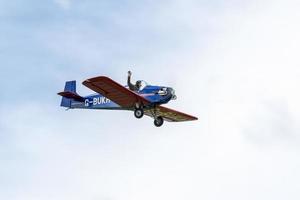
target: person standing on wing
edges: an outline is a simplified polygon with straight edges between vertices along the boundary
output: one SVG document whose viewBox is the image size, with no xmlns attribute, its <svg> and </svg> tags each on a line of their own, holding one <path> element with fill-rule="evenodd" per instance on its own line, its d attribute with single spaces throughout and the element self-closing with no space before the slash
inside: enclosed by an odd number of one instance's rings
<svg viewBox="0 0 300 200">
<path fill-rule="evenodd" d="M 132 84 L 131 81 L 131 75 L 132 75 L 131 71 L 128 71 L 128 75 L 127 84 L 128 85 L 130 90 L 135 91 L 139 91 L 139 90 L 141 86 L 141 81 L 136 81 L 136 84 Z"/>
</svg>

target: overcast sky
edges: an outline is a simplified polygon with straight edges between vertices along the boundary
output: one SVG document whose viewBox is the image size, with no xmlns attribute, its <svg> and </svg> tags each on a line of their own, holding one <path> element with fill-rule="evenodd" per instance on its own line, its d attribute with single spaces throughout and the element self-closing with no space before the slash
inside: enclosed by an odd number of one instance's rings
<svg viewBox="0 0 300 200">
<path fill-rule="evenodd" d="M 294 0 L 206 1 L 202 0 L 166 0 L 162 1 L 108 0 L 95 1 L 64 0 L 42 1 L 26 0 L 0 1 L 0 90 L 0 199 L 19 200 L 129 200 L 202 199 L 209 200 L 226 199 L 231 200 L 300 199 L 300 91 L 300 22 L 300 1 Z M 80 84 L 84 79 L 105 74 L 121 84 L 126 84 L 127 70 L 133 71 L 133 79 L 143 79 L 154 85 L 173 86 L 179 99 L 171 102 L 166 106 L 200 117 L 198 121 L 181 123 L 166 123 L 160 128 L 154 127 L 152 118 L 135 119 L 132 112 L 111 111 L 65 110 L 59 106 L 61 98 L 55 94 L 63 89 L 65 80 L 77 80 L 78 93 L 84 96 L 92 92 Z"/>
</svg>

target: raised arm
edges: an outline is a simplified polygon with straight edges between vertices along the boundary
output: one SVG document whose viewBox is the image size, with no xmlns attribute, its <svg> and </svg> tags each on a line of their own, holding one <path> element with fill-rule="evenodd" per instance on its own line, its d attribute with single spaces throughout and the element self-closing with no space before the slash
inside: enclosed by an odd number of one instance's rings
<svg viewBox="0 0 300 200">
<path fill-rule="evenodd" d="M 131 71 L 128 71 L 127 85 L 128 85 L 130 90 L 135 91 L 136 87 L 135 85 L 131 83 L 131 75 L 132 75 Z"/>
</svg>

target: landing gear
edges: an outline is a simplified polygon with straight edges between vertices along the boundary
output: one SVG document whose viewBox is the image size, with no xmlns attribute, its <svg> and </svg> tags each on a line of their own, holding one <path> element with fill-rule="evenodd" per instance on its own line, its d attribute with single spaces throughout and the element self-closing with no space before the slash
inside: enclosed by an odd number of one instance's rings
<svg viewBox="0 0 300 200">
<path fill-rule="evenodd" d="M 137 103 L 135 106 L 134 112 L 134 116 L 139 119 L 143 117 L 144 115 L 144 108 L 146 108 L 147 109 L 146 112 L 147 110 L 147 115 L 151 114 L 154 119 L 154 124 L 156 127 L 160 127 L 162 126 L 164 122 L 164 118 L 160 116 L 159 115 L 158 111 L 157 111 L 156 107 L 152 108 L 153 109 L 148 109 L 146 107 L 142 106 L 141 105 Z"/>
<path fill-rule="evenodd" d="M 159 116 L 155 118 L 154 123 L 155 126 L 158 127 L 162 126 L 164 122 L 164 119 L 160 116 Z"/>
<path fill-rule="evenodd" d="M 136 108 L 134 112 L 135 117 L 139 119 L 143 117 L 144 113 L 144 110 L 140 108 Z"/>
</svg>

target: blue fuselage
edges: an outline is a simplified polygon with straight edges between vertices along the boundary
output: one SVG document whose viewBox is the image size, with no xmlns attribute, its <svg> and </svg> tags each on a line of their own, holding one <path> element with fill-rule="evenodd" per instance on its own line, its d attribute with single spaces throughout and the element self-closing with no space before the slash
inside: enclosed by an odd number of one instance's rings
<svg viewBox="0 0 300 200">
<path fill-rule="evenodd" d="M 83 97 L 85 101 L 81 102 L 73 100 L 71 103 L 71 108 L 92 109 L 113 109 L 126 110 L 130 110 L 133 108 L 124 108 L 107 98 L 99 94 L 94 94 L 87 96 Z M 153 106 L 156 105 L 166 104 L 167 103 L 175 96 L 174 91 L 172 88 L 157 86 L 152 86 L 148 85 L 141 90 L 140 91 L 136 91 L 137 94 L 143 97 L 152 103 Z"/>
</svg>

